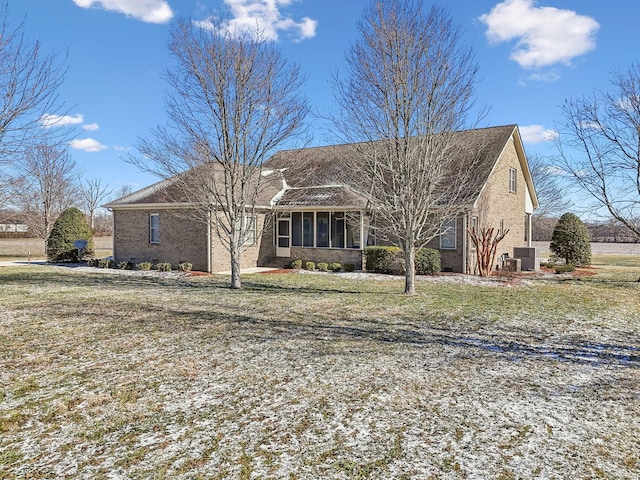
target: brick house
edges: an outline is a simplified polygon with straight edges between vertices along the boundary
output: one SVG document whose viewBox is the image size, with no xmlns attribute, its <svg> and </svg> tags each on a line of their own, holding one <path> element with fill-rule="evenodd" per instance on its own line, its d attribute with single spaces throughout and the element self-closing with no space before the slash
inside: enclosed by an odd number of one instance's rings
<svg viewBox="0 0 640 480">
<path fill-rule="evenodd" d="M 260 205 L 254 223 L 256 235 L 255 241 L 245 247 L 241 268 L 260 266 L 283 266 L 295 259 L 329 262 L 351 263 L 362 269 L 364 247 L 378 242 L 370 225 L 372 214 L 364 196 L 355 188 L 340 181 L 342 168 L 349 159 L 349 144 L 283 151 L 278 152 L 263 165 L 263 173 L 268 179 L 258 201 Z M 509 233 L 499 245 L 500 262 L 507 257 L 523 256 L 522 267 L 537 268 L 535 253 L 531 247 L 531 216 L 538 203 L 517 125 L 509 125 L 456 132 L 456 141 L 468 146 L 467 151 L 482 158 L 476 166 L 480 189 L 470 193 L 462 215 L 450 221 L 443 233 L 428 245 L 441 251 L 443 271 L 475 273 L 475 254 L 466 229 L 472 226 L 509 229 Z M 116 261 L 169 261 L 175 264 L 181 261 L 191 262 L 195 270 L 220 271 L 229 270 L 229 257 L 203 214 L 200 222 L 196 221 L 192 204 L 167 193 L 176 188 L 169 179 L 105 205 L 114 213 L 114 256 Z"/>
</svg>

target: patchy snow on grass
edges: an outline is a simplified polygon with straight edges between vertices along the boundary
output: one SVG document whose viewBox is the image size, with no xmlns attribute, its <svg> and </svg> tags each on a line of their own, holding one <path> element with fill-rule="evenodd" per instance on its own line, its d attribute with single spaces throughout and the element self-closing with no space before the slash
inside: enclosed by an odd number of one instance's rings
<svg viewBox="0 0 640 480">
<path fill-rule="evenodd" d="M 405 478 L 485 479 L 490 478 L 638 478 L 640 468 L 640 302 L 637 283 L 555 282 L 536 280 L 507 289 L 493 288 L 495 284 L 421 281 L 417 297 L 402 296 L 396 280 L 356 281 L 341 275 L 282 275 L 246 277 L 244 291 L 227 290 L 223 279 L 119 275 L 46 267 L 7 277 L 0 284 L 0 450 L 0 478 L 296 478 L 300 479 Z"/>
</svg>

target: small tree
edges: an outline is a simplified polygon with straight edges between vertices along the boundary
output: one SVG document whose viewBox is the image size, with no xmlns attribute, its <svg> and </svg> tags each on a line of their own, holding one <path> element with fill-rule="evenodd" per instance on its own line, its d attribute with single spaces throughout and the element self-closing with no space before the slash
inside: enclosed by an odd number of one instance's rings
<svg viewBox="0 0 640 480">
<path fill-rule="evenodd" d="M 585 224 L 574 213 L 566 213 L 561 216 L 556 225 L 553 232 L 550 247 L 551 252 L 556 256 L 565 260 L 567 264 L 582 265 L 589 265 L 591 261 L 591 253 L 590 238 Z"/>
<path fill-rule="evenodd" d="M 502 232 L 497 231 L 493 228 L 487 228 L 477 229 L 473 227 L 468 230 L 471 239 L 476 249 L 476 254 L 479 274 L 483 277 L 490 276 L 496 257 L 498 244 L 502 241 L 509 231 L 508 229 Z"/>
<path fill-rule="evenodd" d="M 80 260 L 77 249 L 74 243 L 78 240 L 86 240 L 87 242 L 85 253 L 92 254 L 94 249 L 92 231 L 83 213 L 74 206 L 63 211 L 54 224 L 47 240 L 46 251 L 48 261 L 71 261 L 76 262 Z"/>
</svg>

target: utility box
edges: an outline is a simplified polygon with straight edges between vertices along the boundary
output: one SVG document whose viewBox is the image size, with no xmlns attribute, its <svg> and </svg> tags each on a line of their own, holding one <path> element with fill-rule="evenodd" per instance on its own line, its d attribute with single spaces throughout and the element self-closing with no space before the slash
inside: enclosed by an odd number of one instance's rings
<svg viewBox="0 0 640 480">
<path fill-rule="evenodd" d="M 521 266 L 522 270 L 537 271 L 539 270 L 540 262 L 539 253 L 537 248 L 533 247 L 514 247 L 514 253 L 513 257 L 517 259 L 521 260 Z"/>
<path fill-rule="evenodd" d="M 504 260 L 504 270 L 506 271 L 513 272 L 517 272 L 521 271 L 521 259 L 517 258 L 508 258 Z"/>
</svg>

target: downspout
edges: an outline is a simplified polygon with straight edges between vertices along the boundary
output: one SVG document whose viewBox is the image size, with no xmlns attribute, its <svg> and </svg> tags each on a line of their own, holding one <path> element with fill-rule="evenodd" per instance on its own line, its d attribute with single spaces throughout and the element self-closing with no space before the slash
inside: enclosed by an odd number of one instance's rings
<svg viewBox="0 0 640 480">
<path fill-rule="evenodd" d="M 208 210 L 207 215 L 207 272 L 212 273 L 212 257 L 211 234 L 211 210 Z"/>
<path fill-rule="evenodd" d="M 532 245 L 532 214 L 527 214 L 527 247 L 531 247 Z"/>
<path fill-rule="evenodd" d="M 116 252 L 116 230 L 115 211 L 112 209 L 108 209 L 111 211 L 112 215 L 112 255 L 114 259 L 114 261 L 118 258 Z"/>
<path fill-rule="evenodd" d="M 463 243 L 462 250 L 463 248 L 462 262 L 462 268 L 461 272 L 467 273 L 467 259 L 468 255 L 467 248 L 467 229 L 468 217 L 469 213 L 465 212 L 463 216 Z"/>
</svg>

